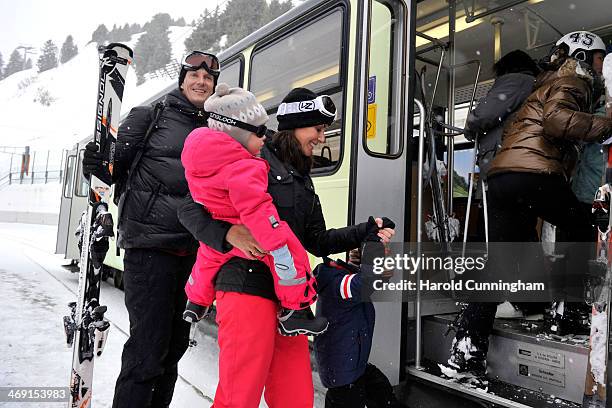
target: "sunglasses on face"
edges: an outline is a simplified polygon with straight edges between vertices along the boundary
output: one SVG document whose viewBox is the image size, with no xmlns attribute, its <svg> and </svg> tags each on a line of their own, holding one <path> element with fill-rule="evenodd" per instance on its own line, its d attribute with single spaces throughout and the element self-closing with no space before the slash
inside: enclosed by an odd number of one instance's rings
<svg viewBox="0 0 612 408">
<path fill-rule="evenodd" d="M 202 68 L 212 75 L 217 76 L 220 74 L 220 64 L 218 58 L 212 54 L 199 51 L 192 51 L 183 58 L 182 62 L 182 66 L 186 69 L 191 71 L 195 71 Z"/>
<path fill-rule="evenodd" d="M 336 113 L 336 108 L 331 98 L 327 95 L 322 95 L 312 100 L 296 102 L 283 103 L 282 102 L 278 108 L 277 115 L 281 115 L 318 111 L 322 114 L 329 117 L 335 117 Z"/>
<path fill-rule="evenodd" d="M 265 125 L 255 126 L 229 117 L 212 112 L 208 113 L 210 118 L 220 122 L 246 130 L 255 134 L 257 137 L 262 138 L 269 135 L 270 131 Z"/>
</svg>

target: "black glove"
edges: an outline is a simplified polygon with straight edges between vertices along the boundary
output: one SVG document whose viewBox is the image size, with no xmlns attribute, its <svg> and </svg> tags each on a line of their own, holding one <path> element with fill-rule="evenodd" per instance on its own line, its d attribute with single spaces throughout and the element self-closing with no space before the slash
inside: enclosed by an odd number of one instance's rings
<svg viewBox="0 0 612 408">
<path fill-rule="evenodd" d="M 395 223 L 387 217 L 382 217 L 383 224 L 381 228 L 379 228 L 373 216 L 369 216 L 366 227 L 367 234 L 363 241 L 379 242 L 381 238 L 377 235 L 379 230 L 385 228 L 395 228 Z"/>
<path fill-rule="evenodd" d="M 467 140 L 472 141 L 476 140 L 475 139 L 478 135 L 477 133 L 466 127 L 464 130 L 464 136 Z"/>
<path fill-rule="evenodd" d="M 386 217 L 382 217 L 383 224 L 382 228 L 379 228 L 374 217 L 370 216 L 367 222 L 366 231 L 367 229 L 367 234 L 360 249 L 361 251 L 361 261 L 362 265 L 372 265 L 374 258 L 385 257 L 385 249 L 384 245 L 381 241 L 381 239 L 378 235 L 379 230 L 383 228 L 395 228 L 395 223 Z"/>
<path fill-rule="evenodd" d="M 82 164 L 83 174 L 88 178 L 92 174 L 99 178 L 101 180 L 110 185 L 112 181 L 112 178 L 108 166 L 104 164 L 105 158 L 104 152 L 98 150 L 98 146 L 94 141 L 90 141 L 85 147 Z"/>
</svg>

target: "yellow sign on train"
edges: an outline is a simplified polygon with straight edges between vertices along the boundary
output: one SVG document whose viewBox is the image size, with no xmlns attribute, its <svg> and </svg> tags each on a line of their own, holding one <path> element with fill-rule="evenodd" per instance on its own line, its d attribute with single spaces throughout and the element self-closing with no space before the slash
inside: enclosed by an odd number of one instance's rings
<svg viewBox="0 0 612 408">
<path fill-rule="evenodd" d="M 377 104 L 369 104 L 368 106 L 367 123 L 367 139 L 374 139 L 376 136 L 376 120 Z"/>
</svg>

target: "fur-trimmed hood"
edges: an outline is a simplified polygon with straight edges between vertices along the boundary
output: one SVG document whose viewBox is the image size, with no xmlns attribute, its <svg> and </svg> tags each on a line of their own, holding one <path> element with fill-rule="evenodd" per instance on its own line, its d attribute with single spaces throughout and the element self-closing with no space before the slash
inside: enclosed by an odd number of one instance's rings
<svg viewBox="0 0 612 408">
<path fill-rule="evenodd" d="M 595 83 L 597 76 L 592 67 L 584 62 L 572 58 L 568 58 L 556 69 L 545 71 L 538 76 L 536 81 L 535 88 L 536 89 L 550 82 L 562 77 L 577 77 L 586 80 L 591 87 Z"/>
</svg>

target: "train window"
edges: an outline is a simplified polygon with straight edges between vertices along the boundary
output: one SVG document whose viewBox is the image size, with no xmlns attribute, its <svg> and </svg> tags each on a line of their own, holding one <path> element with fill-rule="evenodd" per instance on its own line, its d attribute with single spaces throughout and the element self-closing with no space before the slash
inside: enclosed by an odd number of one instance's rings
<svg viewBox="0 0 612 408">
<path fill-rule="evenodd" d="M 402 77 L 399 71 L 400 63 L 396 60 L 402 54 L 398 48 L 401 44 L 398 38 L 401 34 L 398 29 L 397 21 L 402 21 L 398 15 L 401 11 L 393 8 L 385 2 L 380 0 L 372 2 L 371 34 L 368 88 L 367 136 L 364 140 L 366 151 L 374 155 L 381 155 L 397 157 L 402 151 L 401 112 Z"/>
<path fill-rule="evenodd" d="M 76 157 L 75 155 L 71 155 L 67 157 L 65 175 L 64 187 L 63 196 L 66 198 L 73 198 L 73 192 L 74 174 Z"/>
<path fill-rule="evenodd" d="M 344 80 L 341 75 L 344 29 L 343 9 L 338 8 L 307 25 L 303 25 L 271 44 L 254 51 L 251 63 L 250 89 L 268 111 L 270 117 L 268 128 L 277 129 L 276 110 L 281 101 L 290 90 L 297 87 L 305 87 L 319 94 L 326 94 L 331 97 L 337 108 L 336 119 L 326 131 L 326 141 L 317 145 L 313 152 L 313 175 L 329 174 L 338 168 L 342 154 L 342 124 L 344 100 L 343 84 Z"/>
<path fill-rule="evenodd" d="M 243 58 L 238 58 L 233 60 L 228 63 L 221 63 L 221 71 L 218 83 L 222 82 L 226 83 L 231 87 L 237 87 L 242 86 L 242 74 Z"/>
<path fill-rule="evenodd" d="M 77 178 L 76 176 L 77 182 L 75 190 L 75 195 L 79 197 L 86 197 L 88 193 L 89 188 L 89 184 L 87 180 L 82 173 L 82 161 L 84 153 L 83 148 L 79 152 L 78 169 Z"/>
<path fill-rule="evenodd" d="M 251 63 L 250 89 L 267 109 L 279 105 L 283 97 L 292 89 L 296 87 L 307 87 L 315 92 L 340 86 L 340 71 L 343 27 L 342 10 L 337 10 L 319 19 L 308 25 L 293 31 L 278 41 L 266 47 L 254 51 Z"/>
</svg>

